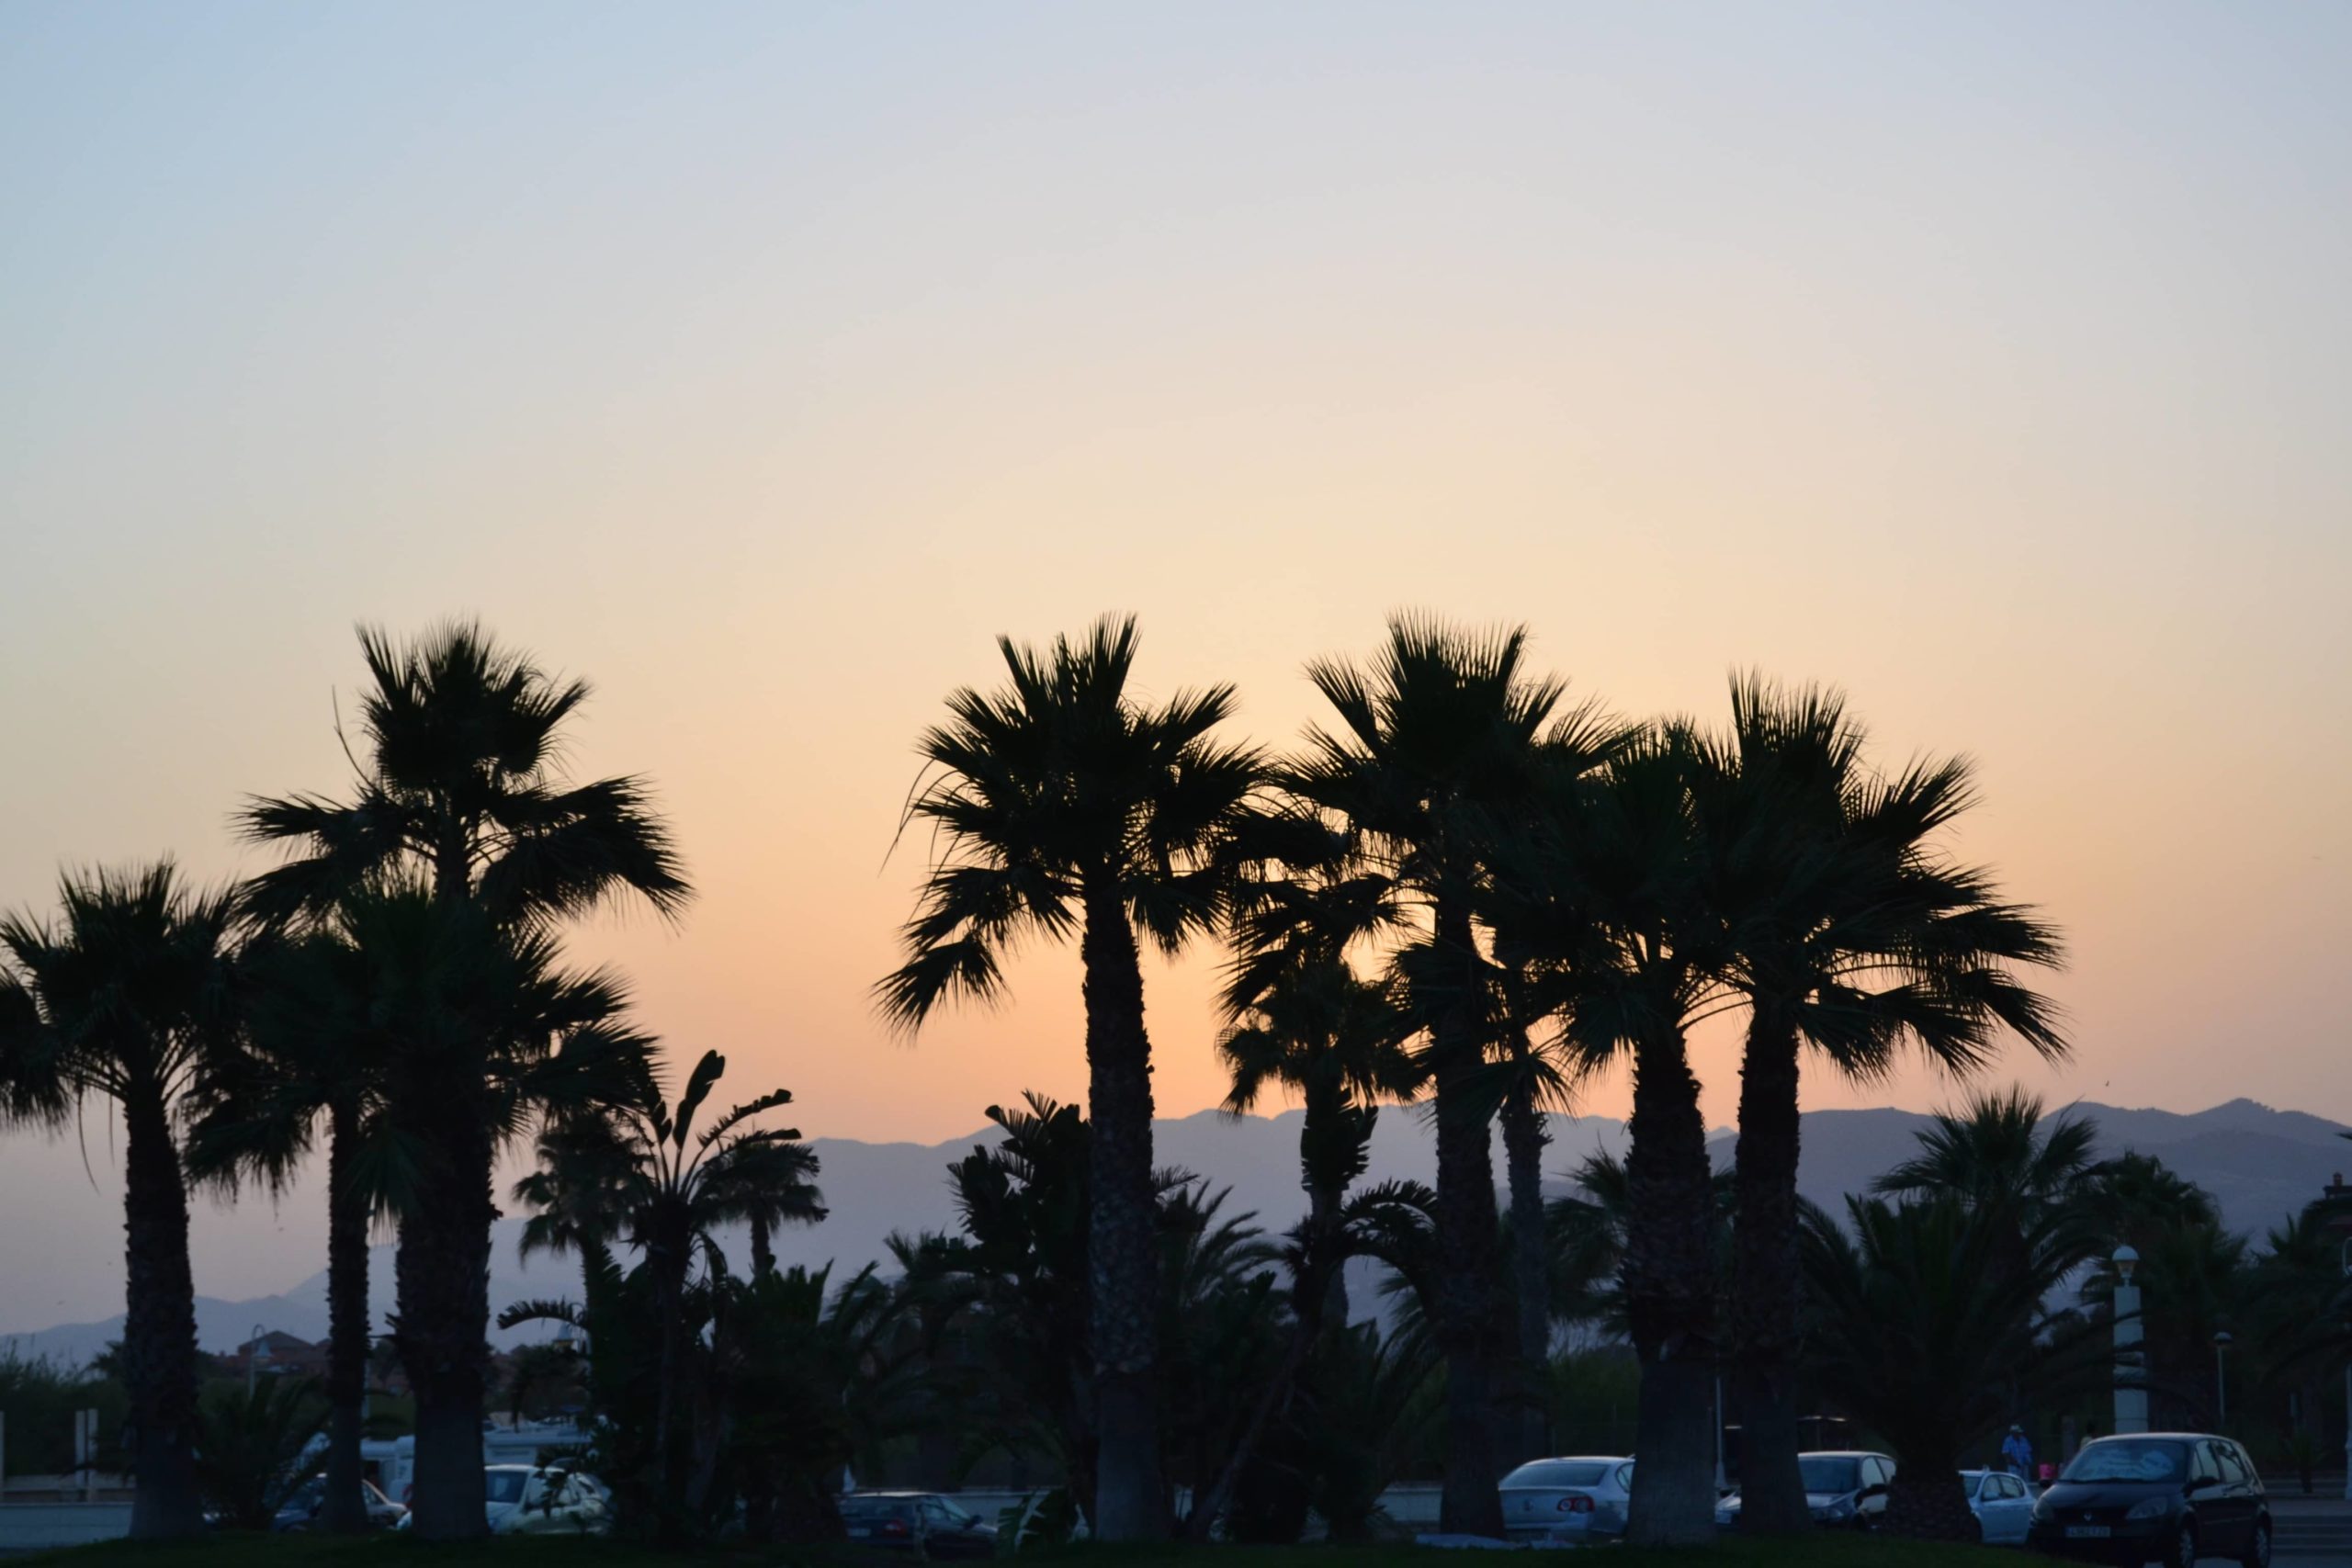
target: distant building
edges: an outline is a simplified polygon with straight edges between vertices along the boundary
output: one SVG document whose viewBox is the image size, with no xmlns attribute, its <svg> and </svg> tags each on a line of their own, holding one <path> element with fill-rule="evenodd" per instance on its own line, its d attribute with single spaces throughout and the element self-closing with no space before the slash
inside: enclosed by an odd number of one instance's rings
<svg viewBox="0 0 2352 1568">
<path fill-rule="evenodd" d="M 240 1345 L 232 1355 L 223 1359 L 227 1369 L 239 1378 L 261 1375 L 288 1374 L 323 1378 L 328 1365 L 328 1344 L 324 1341 L 313 1343 L 282 1332 L 273 1331 Z"/>
</svg>

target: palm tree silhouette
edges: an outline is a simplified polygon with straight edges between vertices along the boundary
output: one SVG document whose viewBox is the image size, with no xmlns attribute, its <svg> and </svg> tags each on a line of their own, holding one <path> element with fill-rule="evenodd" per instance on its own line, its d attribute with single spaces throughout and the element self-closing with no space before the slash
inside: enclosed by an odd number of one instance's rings
<svg viewBox="0 0 2352 1568">
<path fill-rule="evenodd" d="M 250 881 L 241 897 L 251 916 L 272 926 L 320 921 L 354 891 L 388 876 L 420 876 L 433 902 L 457 914 L 436 941 L 525 947 L 541 969 L 553 959 L 547 937 L 556 923 L 615 898 L 634 895 L 666 915 L 681 908 L 689 893 L 667 830 L 651 810 L 644 782 L 628 776 L 568 785 L 559 766 L 566 726 L 590 694 L 585 682 L 553 678 L 471 623 L 455 622 L 404 645 L 370 627 L 359 634 L 369 682 L 360 703 L 365 755 L 350 801 L 308 795 L 249 801 L 237 818 L 249 839 L 289 846 L 290 858 Z M 485 1346 L 492 1161 L 498 1144 L 520 1130 L 531 1109 L 504 1093 L 492 1070 L 500 1051 L 521 1038 L 488 1032 L 412 1043 L 401 1056 L 434 1063 L 431 1078 L 403 1077 L 414 1093 L 396 1117 L 424 1158 L 401 1216 L 398 1336 L 417 1403 L 415 1529 L 428 1540 L 485 1533 L 480 1414 L 488 1391 Z"/>
<path fill-rule="evenodd" d="M 60 880 L 60 914 L 51 919 L 17 913 L 0 921 L 0 1123 L 62 1128 L 92 1100 L 111 1101 L 124 1120 L 127 1289 L 119 1367 L 129 1395 L 128 1438 L 136 1482 L 130 1532 L 136 1540 L 190 1535 L 204 1528 L 193 1453 L 198 1423 L 197 1345 L 181 1137 L 207 1057 L 227 1049 L 236 1028 L 231 900 L 224 895 L 191 890 L 164 861 L 136 868 L 67 874 Z"/>
<path fill-rule="evenodd" d="M 1531 799 L 1544 769 L 1584 750 L 1594 726 L 1589 709 L 1555 716 L 1566 690 L 1560 682 L 1528 673 L 1524 628 L 1475 635 L 1428 618 L 1398 616 L 1368 664 L 1318 660 L 1306 673 L 1338 715 L 1337 728 L 1309 731 L 1306 756 L 1284 774 L 1285 788 L 1346 829 L 1357 875 L 1379 878 L 1419 928 L 1396 959 L 1417 1024 L 1426 1032 L 1421 1059 L 1435 1089 L 1441 1348 L 1447 1361 L 1447 1453 L 1442 1516 L 1446 1530 L 1501 1534 L 1493 1411 L 1500 1371 L 1512 1365 L 1499 1336 L 1494 1292 L 1498 1239 L 1489 1127 L 1496 1107 L 1479 1081 L 1498 1035 L 1492 981 L 1477 936 L 1477 907 L 1497 822 Z"/>
<path fill-rule="evenodd" d="M 1158 708 L 1142 707 L 1128 693 L 1137 642 L 1133 618 L 1102 619 L 1080 641 L 1061 637 L 1042 653 L 1000 638 L 1010 686 L 992 694 L 964 688 L 949 696 L 950 720 L 926 733 L 918 748 L 933 773 L 910 798 L 905 819 L 935 829 L 936 857 L 904 938 L 907 961 L 876 987 L 884 1013 L 911 1032 L 951 995 L 992 1001 L 1002 994 L 1001 957 L 1024 934 L 1079 941 L 1084 973 L 1091 1189 L 1089 1264 L 1099 1461 L 1092 1529 L 1105 1540 L 1150 1540 L 1165 1533 L 1168 1516 L 1157 1409 L 1150 1055 L 1136 931 L 1171 954 L 1215 924 L 1225 876 L 1217 852 L 1256 790 L 1262 769 L 1254 750 L 1212 742 L 1210 733 L 1233 709 L 1231 687 L 1180 694 Z"/>
<path fill-rule="evenodd" d="M 1704 743 L 1693 784 L 1709 901 L 1725 927 L 1727 992 L 1747 1009 L 1736 1165 L 1739 1189 L 1731 1330 L 1732 1376 L 1741 1412 L 1742 1529 L 1761 1534 L 1804 1531 L 1812 1521 L 1797 1461 L 1797 1195 L 1800 1059 L 1806 1045 L 1849 1080 L 1883 1082 L 1906 1043 L 1955 1075 L 1973 1075 L 1989 1061 L 1996 1031 L 2007 1027 L 2050 1060 L 2066 1054 L 2050 1004 L 2017 978 L 2016 967 L 2057 963 L 2057 938 L 2029 910 L 1999 901 L 1986 874 L 1941 856 L 1932 840 L 1973 802 L 1967 763 L 1956 760 L 1919 761 L 1887 778 L 1864 765 L 1864 733 L 1835 691 L 1736 678 L 1729 734 Z"/>
</svg>

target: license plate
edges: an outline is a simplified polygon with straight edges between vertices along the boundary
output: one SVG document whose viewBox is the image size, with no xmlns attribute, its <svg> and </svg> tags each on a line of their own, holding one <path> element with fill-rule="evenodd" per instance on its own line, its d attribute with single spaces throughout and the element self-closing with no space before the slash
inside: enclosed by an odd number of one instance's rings
<svg viewBox="0 0 2352 1568">
<path fill-rule="evenodd" d="M 2109 1539 L 2112 1534 L 2111 1527 L 2105 1525 L 2075 1525 L 2067 1527 L 2065 1530 L 2065 1538 L 2074 1540 L 2093 1539 Z"/>
<path fill-rule="evenodd" d="M 846 1534 L 854 1538 L 865 1538 L 870 1536 L 871 1532 L 870 1528 L 853 1526 L 848 1528 Z"/>
</svg>

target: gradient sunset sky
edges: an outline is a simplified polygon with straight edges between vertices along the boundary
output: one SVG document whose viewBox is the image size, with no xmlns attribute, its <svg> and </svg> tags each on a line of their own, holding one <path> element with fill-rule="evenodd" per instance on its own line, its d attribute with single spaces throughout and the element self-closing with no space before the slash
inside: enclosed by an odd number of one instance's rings
<svg viewBox="0 0 2352 1568">
<path fill-rule="evenodd" d="M 682 1051 L 727 1050 L 742 1084 L 788 1084 L 809 1134 L 931 1141 L 972 1131 L 991 1100 L 1083 1089 L 1074 956 L 1039 951 L 1014 969 L 1014 1006 L 943 1018 L 912 1047 L 889 1040 L 869 1005 L 922 866 L 919 843 L 888 852 L 921 731 L 953 685 L 993 679 L 995 633 L 1040 638 L 1115 608 L 1141 615 L 1148 690 L 1237 681 L 1247 734 L 1281 745 L 1318 715 L 1301 662 L 1370 647 L 1394 608 L 1531 626 L 1541 661 L 1623 711 L 1720 713 L 1733 666 L 1846 686 L 1890 762 L 1927 750 L 1977 757 L 1985 801 L 1956 842 L 2067 930 L 2075 1065 L 2016 1074 L 2053 1095 L 2191 1109 L 2239 1095 L 2352 1119 L 2341 986 L 2352 941 L 2352 9 L 2316 6 L 1409 6 L 119 5 L 10 0 L 0 39 L 0 905 L 48 908 L 58 866 L 173 853 L 206 879 L 258 867 L 224 827 L 242 794 L 345 787 L 332 705 L 357 679 L 355 621 L 406 629 L 467 612 L 599 690 L 577 733 L 576 771 L 653 776 L 701 892 L 675 930 L 643 916 L 584 928 L 576 949 L 635 977 L 644 1022 Z M 112 1154 L 94 1143 L 95 1195 L 73 1142 L 0 1139 L 0 1190 L 60 1193 L 45 1218 L 0 1202 L 0 1257 L 116 1246 Z M 1215 1103 L 1208 956 L 1147 971 L 1163 1114 Z M 198 1237 L 198 1288 L 234 1295 L 291 1283 L 315 1258 L 277 1269 Z M 1711 1118 L 1730 1119 L 1736 1066 L 1723 1036 L 1702 1051 Z M 0 1329 L 48 1322 L 46 1297 L 0 1300 Z M 1883 1098 L 1924 1108 L 1951 1086 L 1914 1072 Z M 1858 1102 L 1817 1077 L 1811 1105 Z"/>
</svg>

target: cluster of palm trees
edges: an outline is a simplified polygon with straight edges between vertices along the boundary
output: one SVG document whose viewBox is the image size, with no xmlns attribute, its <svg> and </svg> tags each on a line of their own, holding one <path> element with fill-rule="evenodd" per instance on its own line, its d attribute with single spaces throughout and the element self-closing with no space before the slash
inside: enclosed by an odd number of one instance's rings
<svg viewBox="0 0 2352 1568">
<path fill-rule="evenodd" d="M 1306 673 L 1334 714 L 1286 758 L 1218 738 L 1235 698 L 1223 685 L 1149 705 L 1132 693 L 1136 627 L 1115 618 L 1036 650 L 1002 640 L 1004 686 L 957 692 L 919 747 L 928 767 L 907 808 L 936 848 L 898 968 L 877 987 L 884 1010 L 911 1031 L 951 998 L 1001 997 L 1007 953 L 1030 937 L 1080 943 L 1089 1077 L 1085 1429 L 1091 1528 L 1108 1540 L 1155 1539 L 1170 1529 L 1150 1075 L 1139 941 L 1171 953 L 1203 940 L 1227 942 L 1235 1109 L 1277 1080 L 1303 1094 L 1308 1220 L 1291 1236 L 1291 1314 L 1300 1332 L 1252 1422 L 1262 1430 L 1329 1325 L 1345 1257 L 1370 1250 L 1406 1260 L 1419 1212 L 1428 1246 L 1409 1268 L 1444 1365 L 1444 1529 L 1497 1535 L 1502 1469 L 1543 1449 L 1539 1371 L 1549 1358 L 1540 1113 L 1591 1075 L 1623 1063 L 1634 1082 L 1618 1292 L 1642 1371 L 1632 1539 L 1662 1544 L 1705 1540 L 1713 1530 L 1712 1387 L 1723 1370 L 1740 1386 L 1747 1529 L 1798 1530 L 1808 1519 L 1796 1459 L 1802 1231 L 1796 1192 L 1799 1074 L 1805 1053 L 1865 1083 L 1886 1077 L 1908 1049 L 1964 1075 L 1987 1064 L 2006 1033 L 2052 1057 L 2065 1051 L 2052 1011 L 2027 978 L 2060 956 L 2053 931 L 1940 844 L 1973 793 L 1961 760 L 1872 766 L 1862 729 L 1833 693 L 1736 680 L 1729 722 L 1615 720 L 1529 668 L 1523 631 L 1482 634 L 1407 616 L 1369 660 L 1316 661 Z M 1732 1280 L 1717 1288 L 1718 1202 L 1688 1037 L 1704 1019 L 1744 1016 Z M 1348 1193 L 1380 1101 L 1426 1095 L 1437 1131 L 1435 1193 Z M 1502 1126 L 1510 1198 L 1498 1202 L 1491 1136 Z M 1247 1442 L 1213 1485 L 1229 1492 L 1247 1465 Z"/>
<path fill-rule="evenodd" d="M 170 862 L 65 874 L 55 913 L 0 918 L 0 1121 L 54 1129 L 92 1107 L 119 1115 L 124 1129 L 127 1310 L 119 1368 L 129 1393 L 126 1440 L 137 1479 L 131 1534 L 160 1538 L 198 1529 L 197 1351 L 187 1228 L 190 1183 L 283 1182 L 322 1144 L 328 1175 L 331 1434 L 327 1526 L 361 1529 L 359 1422 L 369 1351 L 368 1235 L 377 1219 L 399 1224 L 393 1344 L 416 1399 L 415 1528 L 427 1538 L 477 1535 L 484 1529 L 482 1451 L 493 1164 L 501 1149 L 541 1119 L 646 1105 L 656 1100 L 651 1043 L 628 1024 L 621 982 L 562 964 L 561 928 L 599 903 L 633 898 L 668 915 L 689 895 L 675 852 L 639 779 L 568 782 L 560 764 L 567 726 L 589 694 L 584 682 L 556 679 L 465 623 L 404 643 L 363 630 L 366 683 L 348 792 L 250 801 L 235 817 L 244 837 L 284 851 L 278 864 L 228 890 L 193 888 Z"/>
<path fill-rule="evenodd" d="M 1308 666 L 1334 716 L 1287 757 L 1220 738 L 1235 702 L 1225 686 L 1148 704 L 1133 694 L 1136 626 L 1114 619 L 1034 651 L 1005 641 L 1006 685 L 952 695 L 907 813 L 936 848 L 881 1007 L 910 1030 L 952 997 L 999 997 L 1008 952 L 1026 937 L 1077 941 L 1083 957 L 1087 1104 L 1005 1116 L 1008 1147 L 957 1168 L 966 1234 L 904 1240 L 898 1284 L 775 1269 L 773 1227 L 821 1216 L 814 1161 L 763 1093 L 695 1129 L 725 1064 L 707 1055 L 670 1101 L 618 976 L 564 964 L 564 927 L 607 902 L 679 910 L 689 887 L 640 779 L 568 780 L 561 747 L 587 692 L 460 623 L 405 643 L 364 631 L 365 682 L 346 791 L 248 802 L 234 820 L 279 861 L 236 887 L 195 889 L 168 863 L 66 874 L 55 913 L 0 919 L 0 1117 L 53 1128 L 103 1101 L 125 1127 L 128 1313 L 121 1358 L 141 1537 L 198 1528 L 197 1380 L 186 1213 L 191 1184 L 279 1186 L 322 1151 L 330 1212 L 329 1527 L 358 1528 L 359 1412 L 370 1358 L 367 1237 L 379 1222 L 399 1227 L 391 1346 L 416 1397 L 415 1529 L 429 1539 L 480 1533 L 495 1160 L 536 1134 L 529 1244 L 579 1254 L 582 1300 L 514 1304 L 503 1316 L 587 1325 L 590 1387 L 627 1508 L 655 1531 L 691 1531 L 741 1498 L 757 1528 L 821 1534 L 838 1467 L 865 1439 L 954 1425 L 1052 1459 L 1098 1537 L 1164 1536 L 1181 1483 L 1190 1534 L 1317 1506 L 1339 1529 L 1357 1528 L 1421 1419 L 1442 1427 L 1447 1529 L 1498 1532 L 1499 1473 L 1548 1443 L 1544 1393 L 1564 1269 L 1607 1309 L 1640 1358 L 1635 1540 L 1689 1541 L 1713 1529 L 1712 1386 L 1722 1370 L 1740 1385 L 1750 1528 L 1802 1529 L 1794 1388 L 1808 1241 L 1796 1197 L 1798 1078 L 1804 1053 L 1868 1082 L 1915 1049 L 1963 1074 L 1989 1061 L 2002 1032 L 2063 1053 L 2050 1010 L 2022 977 L 2058 956 L 2052 931 L 1939 844 L 1972 792 L 1958 761 L 1880 770 L 1834 694 L 1737 680 L 1727 723 L 1616 720 L 1528 668 L 1525 637 L 1403 618 L 1370 659 Z M 1222 1051 L 1237 1112 L 1278 1085 L 1303 1099 L 1301 1224 L 1271 1239 L 1151 1156 L 1151 1055 L 1139 953 L 1216 942 L 1227 951 Z M 1543 1112 L 1615 1064 L 1633 1077 L 1631 1143 L 1623 1165 L 1587 1174 L 1611 1218 L 1567 1225 L 1542 1197 Z M 1727 1187 L 1709 1168 L 1689 1032 L 1725 1012 L 1745 1018 L 1737 1164 Z M 1436 1123 L 1437 1182 L 1358 1186 L 1381 1105 L 1421 1098 Z M 1387 1260 L 1418 1327 L 1395 1336 L 1351 1326 L 1346 1264 Z M 749 1223 L 753 1268 L 731 1273 L 718 1231 Z M 1332 1423 L 1385 1400 L 1386 1436 Z M 1205 1366 L 1251 1369 L 1206 1394 Z M 1499 1123 L 1509 1201 L 1493 1180 Z"/>
</svg>

